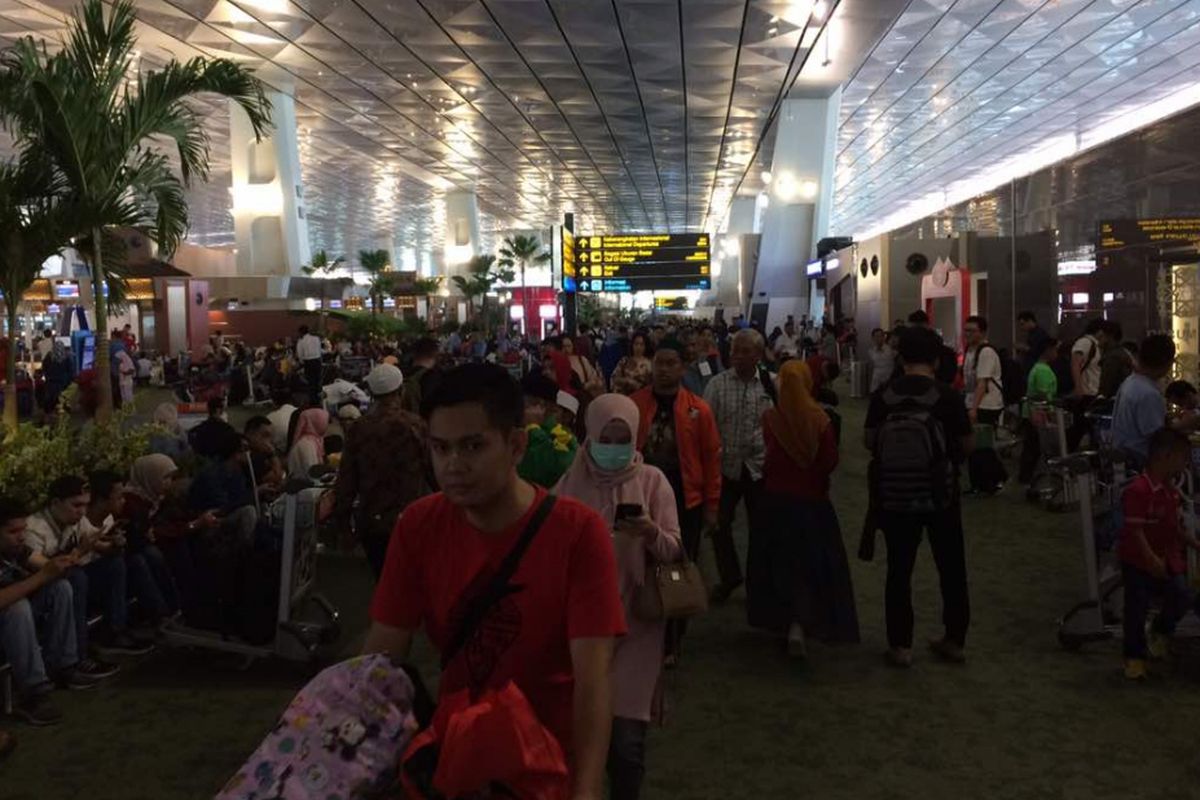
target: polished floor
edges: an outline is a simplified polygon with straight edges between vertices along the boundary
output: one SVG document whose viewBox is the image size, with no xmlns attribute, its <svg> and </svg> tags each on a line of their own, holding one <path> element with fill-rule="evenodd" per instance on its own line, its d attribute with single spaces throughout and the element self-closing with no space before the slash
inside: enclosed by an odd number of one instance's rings
<svg viewBox="0 0 1200 800">
<path fill-rule="evenodd" d="M 902 674 L 883 666 L 883 543 L 874 563 L 852 562 L 864 641 L 860 646 L 832 649 L 813 646 L 807 665 L 786 661 L 772 642 L 745 629 L 741 594 L 691 627 L 681 668 L 670 676 L 667 726 L 652 731 L 645 798 L 854 798 L 1186 798 L 1199 796 L 1195 738 L 1200 711 L 1200 658 L 1179 657 L 1146 685 L 1127 686 L 1119 674 L 1119 645 L 1110 642 L 1073 655 L 1062 650 L 1055 639 L 1055 619 L 1078 598 L 1083 578 L 1076 517 L 1033 509 L 1012 491 L 967 505 L 968 556 L 974 617 L 965 667 L 936 664 L 918 649 L 915 668 Z M 63 798 L 174 800 L 211 797 L 260 739 L 307 674 L 292 665 L 262 662 L 242 671 L 235 662 L 202 654 L 176 652 L 153 655 L 98 691 L 59 695 L 67 720 L 58 728 L 35 730 L 14 724 L 22 745 L 0 769 L 0 796 L 8 800 L 56 800 Z M 865 498 L 865 454 L 858 445 L 863 409 L 859 400 L 844 404 L 844 451 L 834 493 L 849 551 L 854 551 Z M 322 582 L 359 633 L 370 589 L 369 573 L 357 560 L 329 559 L 322 564 Z M 917 566 L 917 638 L 937 635 L 939 610 L 933 565 L 926 548 Z M 356 646 L 352 631 L 345 649 Z"/>
</svg>

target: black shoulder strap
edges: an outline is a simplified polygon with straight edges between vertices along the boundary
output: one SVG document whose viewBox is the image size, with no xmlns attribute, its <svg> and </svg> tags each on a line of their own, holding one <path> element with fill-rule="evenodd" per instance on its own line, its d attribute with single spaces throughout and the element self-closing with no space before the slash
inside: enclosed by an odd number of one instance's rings
<svg viewBox="0 0 1200 800">
<path fill-rule="evenodd" d="M 441 666 L 444 670 L 480 626 L 490 609 L 505 596 L 515 589 L 509 584 L 531 542 L 551 512 L 557 499 L 555 495 L 548 494 L 535 511 L 519 538 L 482 591 L 468 603 L 459 626 L 441 654 Z"/>
<path fill-rule="evenodd" d="M 764 390 L 773 403 L 778 403 L 777 391 L 773 380 L 768 371 L 760 367 L 758 369 L 760 380 Z"/>
</svg>

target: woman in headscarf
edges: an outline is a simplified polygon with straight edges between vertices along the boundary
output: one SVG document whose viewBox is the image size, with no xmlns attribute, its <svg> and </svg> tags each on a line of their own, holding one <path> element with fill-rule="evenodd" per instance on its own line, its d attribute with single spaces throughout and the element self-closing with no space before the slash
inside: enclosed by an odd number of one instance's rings
<svg viewBox="0 0 1200 800">
<path fill-rule="evenodd" d="M 325 457 L 324 439 L 329 423 L 329 415 L 324 409 L 310 408 L 300 413 L 295 432 L 295 438 L 288 453 L 287 466 L 288 476 L 307 478 L 311 467 L 324 463 Z"/>
<path fill-rule="evenodd" d="M 587 440 L 577 453 L 574 463 L 555 488 L 558 495 L 579 499 L 600 514 L 611 527 L 618 565 L 619 588 L 626 614 L 628 633 L 617 642 L 612 667 L 614 694 L 614 717 L 608 764 L 612 798 L 636 800 L 645 771 L 645 737 L 664 656 L 665 622 L 641 620 L 631 612 L 637 590 L 653 577 L 653 565 L 678 559 L 683 554 L 674 496 L 666 477 L 658 468 L 645 464 L 635 447 L 640 413 L 631 399 L 618 394 L 602 394 L 591 403 L 586 414 Z M 618 520 L 618 507 L 625 512 Z"/>
<path fill-rule="evenodd" d="M 153 412 L 152 421 L 158 430 L 150 435 L 147 452 L 161 454 L 175 461 L 183 460 L 190 455 L 190 446 L 179 422 L 178 412 L 176 404 L 171 402 L 165 402 L 158 405 Z"/>
<path fill-rule="evenodd" d="M 179 598 L 167 559 L 159 547 L 155 521 L 161 503 L 178 471 L 172 459 L 162 454 L 151 454 L 135 459 L 130 471 L 130 479 L 126 486 L 121 514 L 125 527 L 127 542 L 126 553 L 129 563 L 131 580 L 140 585 L 134 587 L 138 597 L 151 598 L 147 604 L 155 609 L 161 618 L 151 621 L 157 624 L 179 612 Z"/>
<path fill-rule="evenodd" d="M 859 630 L 850 572 L 836 512 L 829 498 L 830 478 L 838 463 L 837 443 L 829 415 L 813 398 L 813 378 L 806 363 L 791 359 L 780 370 L 777 406 L 764 413 L 763 433 L 766 452 L 763 471 L 766 513 L 758 515 L 751 533 L 747 567 L 747 611 L 751 625 L 786 637 L 788 653 L 804 658 L 806 636 L 825 642 L 859 642 Z"/>
<path fill-rule="evenodd" d="M 71 383 L 75 376 L 74 359 L 68 347 L 59 338 L 55 336 L 50 352 L 42 363 L 42 370 L 45 383 L 45 409 L 47 413 L 52 414 L 56 413 L 61 395 Z"/>
</svg>

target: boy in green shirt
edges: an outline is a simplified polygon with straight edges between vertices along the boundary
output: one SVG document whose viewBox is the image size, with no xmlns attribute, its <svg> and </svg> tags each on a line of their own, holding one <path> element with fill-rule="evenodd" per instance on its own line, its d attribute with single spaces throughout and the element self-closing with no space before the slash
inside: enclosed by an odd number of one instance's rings
<svg viewBox="0 0 1200 800">
<path fill-rule="evenodd" d="M 552 488 L 574 461 L 578 443 L 570 428 L 573 415 L 578 412 L 578 400 L 559 391 L 555 382 L 540 373 L 533 373 L 523 380 L 522 387 L 525 398 L 525 418 L 528 441 L 525 455 L 518 467 L 518 475 L 525 480 L 547 489 Z M 567 407 L 566 402 L 574 403 L 574 408 Z"/>
<path fill-rule="evenodd" d="M 1043 348 L 1027 378 L 1027 389 L 1023 409 L 1025 434 L 1019 469 L 1019 481 L 1026 484 L 1031 482 L 1040 457 L 1040 443 L 1037 430 L 1030 418 L 1032 407 L 1035 401 L 1053 401 L 1057 396 L 1057 377 L 1050 365 L 1058 358 L 1059 340 L 1048 337 L 1043 344 Z"/>
</svg>

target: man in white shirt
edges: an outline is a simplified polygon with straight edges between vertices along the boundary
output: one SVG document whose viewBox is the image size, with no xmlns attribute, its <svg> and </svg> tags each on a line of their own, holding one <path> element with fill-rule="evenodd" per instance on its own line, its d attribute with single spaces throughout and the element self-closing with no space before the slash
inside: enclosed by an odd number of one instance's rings
<svg viewBox="0 0 1200 800">
<path fill-rule="evenodd" d="M 103 610 L 109 633 L 103 645 L 97 648 L 101 655 L 142 655 L 152 649 L 130 636 L 127 623 L 127 578 L 125 562 L 111 539 L 85 535 L 79 528 L 89 501 L 88 487 L 84 480 L 75 476 L 63 476 L 52 482 L 48 490 L 49 500 L 45 508 L 27 518 L 25 542 L 34 552 L 29 563 L 38 568 L 47 560 L 64 554 L 76 554 L 79 564 L 69 569 L 65 577 L 72 586 L 77 634 L 77 651 L 81 659 L 80 669 L 89 674 L 113 674 L 113 667 L 87 657 L 89 651 L 88 610 L 90 597 Z"/>
<path fill-rule="evenodd" d="M 799 352 L 799 343 L 796 334 L 794 322 L 790 320 L 785 323 L 783 334 L 777 338 L 774 347 L 774 352 L 777 358 L 782 358 L 786 357 L 791 358 L 797 357 Z"/>
<path fill-rule="evenodd" d="M 877 328 L 872 331 L 872 345 L 868 352 L 868 359 L 871 366 L 871 373 L 869 393 L 872 394 L 890 381 L 895 370 L 895 353 L 887 342 L 885 333 L 881 328 Z"/>
<path fill-rule="evenodd" d="M 34 347 L 38 362 L 44 361 L 53 348 L 54 340 L 53 330 L 45 329 L 35 343 Z"/>
<path fill-rule="evenodd" d="M 1083 336 L 1079 337 L 1072 346 L 1071 359 L 1071 371 L 1073 386 L 1070 409 L 1074 419 L 1066 434 L 1068 448 L 1073 451 L 1077 449 L 1088 426 L 1086 412 L 1099 394 L 1103 353 L 1107 339 L 1104 329 L 1104 320 L 1096 319 L 1088 323 Z"/>
<path fill-rule="evenodd" d="M 301 325 L 299 329 L 299 337 L 295 349 L 295 354 L 303 369 L 305 378 L 309 388 L 310 405 L 319 406 L 320 402 L 322 367 L 322 339 L 310 332 L 307 326 Z"/>
<path fill-rule="evenodd" d="M 969 418 L 973 425 L 990 425 L 994 429 L 999 423 L 1004 407 L 1002 369 L 998 351 L 987 342 L 987 320 L 980 316 L 970 316 L 964 326 L 964 336 L 967 348 L 963 361 L 964 389 Z M 972 490 L 981 493 L 994 494 L 1008 477 L 993 448 L 979 448 L 971 454 L 968 464 Z"/>
<path fill-rule="evenodd" d="M 730 352 L 731 368 L 713 377 L 705 389 L 704 400 L 711 408 L 721 435 L 722 479 L 717 528 L 712 535 L 720 582 L 712 591 L 713 602 L 722 602 L 745 581 L 732 533 L 737 506 L 744 501 L 752 536 L 755 530 L 754 516 L 761 501 L 765 449 L 762 427 L 763 413 L 774 404 L 770 379 L 764 382 L 759 366 L 765 352 L 765 344 L 761 335 L 753 329 L 743 329 L 732 337 Z"/>
</svg>

